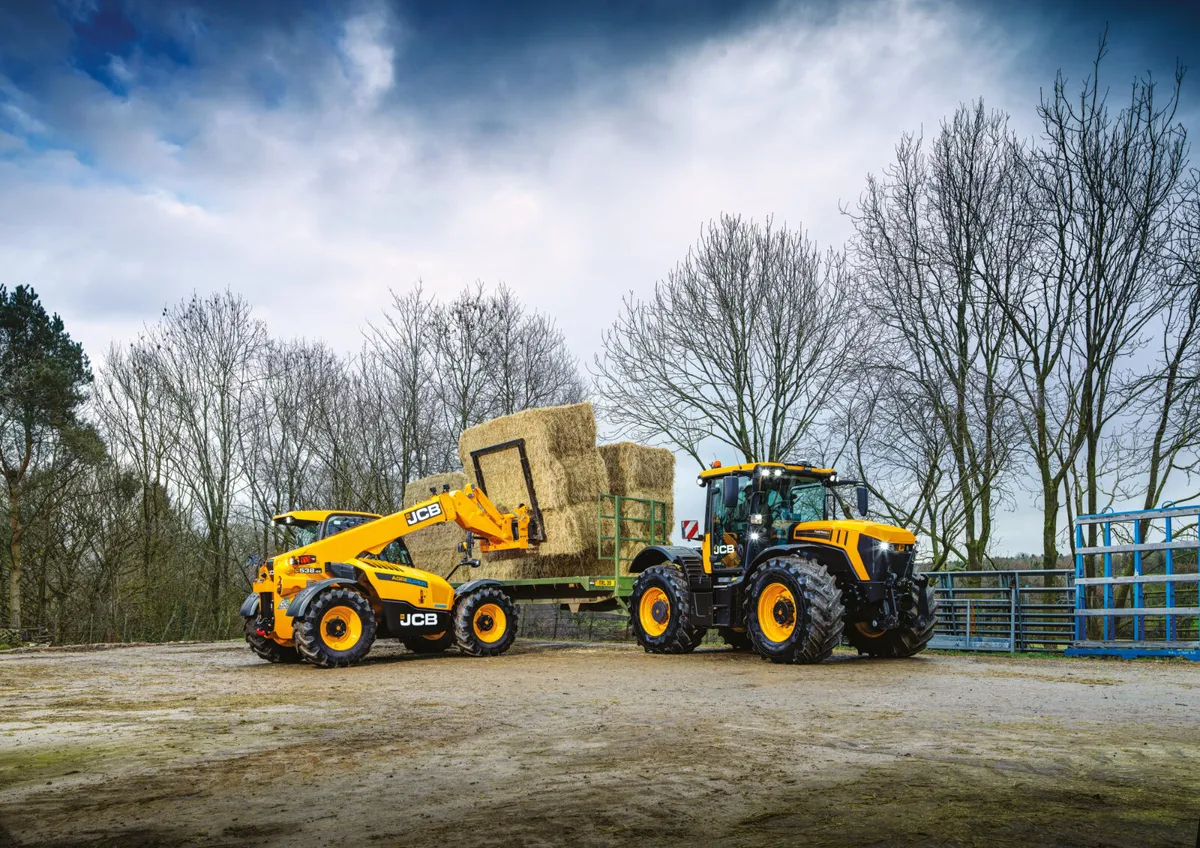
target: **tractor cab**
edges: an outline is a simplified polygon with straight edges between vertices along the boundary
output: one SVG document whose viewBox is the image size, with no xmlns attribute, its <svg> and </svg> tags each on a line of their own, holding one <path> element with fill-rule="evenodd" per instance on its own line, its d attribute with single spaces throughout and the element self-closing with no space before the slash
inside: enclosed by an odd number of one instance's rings
<svg viewBox="0 0 1200 848">
<path fill-rule="evenodd" d="M 868 508 L 868 493 L 865 485 L 852 481 L 839 481 L 836 471 L 811 465 L 761 462 L 723 468 L 719 463 L 699 474 L 698 483 L 707 488 L 706 509 L 703 534 L 705 562 L 710 567 L 733 569 L 754 561 L 759 554 L 770 548 L 794 543 L 799 529 L 822 522 L 865 519 Z M 694 538 L 700 539 L 699 527 L 692 523 Z"/>
<path fill-rule="evenodd" d="M 272 525 L 284 529 L 286 538 L 286 550 L 290 550 L 308 545 L 349 529 L 379 519 L 380 515 L 362 512 L 321 510 L 297 510 L 272 517 Z"/>
</svg>

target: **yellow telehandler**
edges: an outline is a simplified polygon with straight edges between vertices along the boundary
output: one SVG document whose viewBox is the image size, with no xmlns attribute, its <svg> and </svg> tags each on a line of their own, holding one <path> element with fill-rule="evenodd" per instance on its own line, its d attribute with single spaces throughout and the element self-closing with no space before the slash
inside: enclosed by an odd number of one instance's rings
<svg viewBox="0 0 1200 848">
<path fill-rule="evenodd" d="M 473 580 L 454 588 L 446 579 L 414 567 L 402 537 L 450 521 L 466 530 L 461 566 L 478 567 L 479 560 L 470 558 L 476 538 L 485 552 L 523 549 L 544 540 L 523 445 L 520 457 L 530 484 L 531 506 L 519 505 L 512 513 L 500 513 L 484 491 L 469 484 L 459 490 L 432 491 L 429 498 L 389 516 L 343 511 L 296 511 L 273 517 L 273 523 L 293 529 L 299 545 L 285 553 L 253 565 L 252 591 L 240 608 L 250 649 L 259 657 L 277 663 L 306 661 L 321 668 L 345 667 L 363 660 L 377 637 L 398 637 L 409 649 L 423 653 L 440 652 L 456 644 L 466 655 L 498 656 L 511 646 L 517 630 L 517 607 L 496 580 Z"/>
</svg>

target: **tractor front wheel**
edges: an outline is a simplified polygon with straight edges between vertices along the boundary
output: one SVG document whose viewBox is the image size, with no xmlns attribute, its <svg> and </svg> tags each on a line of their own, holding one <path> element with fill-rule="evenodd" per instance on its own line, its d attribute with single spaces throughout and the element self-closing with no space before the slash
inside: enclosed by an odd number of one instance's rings
<svg viewBox="0 0 1200 848">
<path fill-rule="evenodd" d="M 692 621 L 694 606 L 685 575 L 679 568 L 669 565 L 656 565 L 648 568 L 640 574 L 634 584 L 629 602 L 632 630 L 638 642 L 648 653 L 679 654 L 692 652 L 700 643 L 707 630 Z"/>
<path fill-rule="evenodd" d="M 260 658 L 271 663 L 284 664 L 300 663 L 301 659 L 300 655 L 294 647 L 282 645 L 270 638 L 257 633 L 257 625 L 255 619 L 248 617 L 245 621 L 245 638 L 252 652 Z"/>
<path fill-rule="evenodd" d="M 884 658 L 903 658 L 910 657 L 924 650 L 934 633 L 936 622 L 937 605 L 933 587 L 925 587 L 926 601 L 930 613 L 927 621 L 921 626 L 883 630 L 877 630 L 871 627 L 869 622 L 857 622 L 846 626 L 845 633 L 847 642 L 862 655 Z M 912 591 L 914 595 L 922 589 L 916 589 Z"/>
<path fill-rule="evenodd" d="M 453 612 L 454 638 L 463 653 L 476 657 L 497 656 L 506 652 L 515 640 L 518 626 L 518 611 L 516 605 L 507 594 L 493 587 L 484 587 L 456 599 Z"/>
<path fill-rule="evenodd" d="M 303 658 L 314 665 L 324 668 L 345 667 L 358 663 L 368 654 L 376 635 L 375 616 L 366 597 L 354 589 L 337 587 L 326 590 L 316 597 L 308 607 L 304 617 L 293 623 L 296 648 Z"/>
<path fill-rule="evenodd" d="M 826 659 L 842 637 L 844 612 L 840 592 L 833 578 L 819 561 L 803 556 L 790 556 L 770 560 L 753 575 L 746 601 L 746 618 L 748 630 L 755 649 L 759 654 L 776 663 L 813 664 Z"/>
</svg>

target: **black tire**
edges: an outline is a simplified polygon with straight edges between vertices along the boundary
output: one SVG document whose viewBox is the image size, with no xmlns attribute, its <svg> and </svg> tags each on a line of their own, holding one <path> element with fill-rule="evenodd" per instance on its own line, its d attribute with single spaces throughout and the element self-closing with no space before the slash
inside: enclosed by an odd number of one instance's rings
<svg viewBox="0 0 1200 848">
<path fill-rule="evenodd" d="M 495 587 L 485 587 L 456 598 L 453 611 L 453 624 L 454 638 L 462 652 L 471 656 L 482 657 L 498 656 L 506 652 L 515 640 L 518 628 L 518 608 L 508 595 Z"/>
<path fill-rule="evenodd" d="M 634 584 L 629 602 L 631 627 L 638 642 L 646 652 L 664 654 L 680 654 L 692 652 L 700 643 L 708 629 L 693 623 L 693 600 L 685 576 L 680 569 L 670 565 L 656 565 L 648 568 L 640 574 Z"/>
<path fill-rule="evenodd" d="M 753 651 L 753 646 L 748 631 L 744 630 L 736 630 L 732 628 L 724 627 L 720 627 L 719 633 L 726 645 L 735 651 L 744 651 L 748 652 Z"/>
<path fill-rule="evenodd" d="M 448 628 L 436 636 L 413 635 L 402 637 L 402 642 L 408 650 L 420 654 L 432 654 L 444 652 L 455 644 L 455 634 L 453 628 Z"/>
<path fill-rule="evenodd" d="M 305 660 L 320 668 L 343 668 L 360 662 L 369 652 L 376 636 L 376 620 L 368 600 L 362 593 L 352 588 L 334 587 L 319 594 L 309 605 L 303 618 L 294 622 L 294 639 L 298 651 Z M 358 630 L 353 642 L 347 640 Z"/>
<path fill-rule="evenodd" d="M 252 619 L 245 619 L 245 638 L 251 651 L 260 658 L 271 663 L 284 664 L 300 663 L 302 658 L 294 647 L 282 645 L 267 637 L 256 634 L 256 621 Z"/>
<path fill-rule="evenodd" d="M 925 587 L 926 598 L 931 614 L 926 624 L 921 627 L 900 628 L 878 632 L 872 631 L 868 623 L 848 624 L 845 629 L 845 640 L 862 655 L 884 658 L 901 658 L 910 657 L 924 650 L 934 633 L 936 625 L 937 604 L 933 587 Z M 913 594 L 916 603 L 916 593 L 920 589 L 915 589 Z"/>
<path fill-rule="evenodd" d="M 814 664 L 828 658 L 842 637 L 844 611 L 839 590 L 834 579 L 817 560 L 801 555 L 772 559 L 756 571 L 751 580 L 746 600 L 745 618 L 754 649 L 761 655 L 775 663 Z M 760 620 L 760 600 L 770 607 L 764 612 L 771 618 Z"/>
</svg>

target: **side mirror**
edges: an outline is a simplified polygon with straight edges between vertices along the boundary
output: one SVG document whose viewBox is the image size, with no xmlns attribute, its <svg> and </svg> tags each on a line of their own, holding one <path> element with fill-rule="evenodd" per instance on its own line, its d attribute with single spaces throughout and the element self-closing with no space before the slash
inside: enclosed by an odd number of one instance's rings
<svg viewBox="0 0 1200 848">
<path fill-rule="evenodd" d="M 869 491 L 867 486 L 863 484 L 858 484 L 856 488 L 857 505 L 858 511 L 861 516 L 867 516 L 869 508 Z"/>
<path fill-rule="evenodd" d="M 722 479 L 722 495 L 724 507 L 728 509 L 735 507 L 737 503 L 739 491 L 738 479 L 733 476 L 729 476 Z"/>
<path fill-rule="evenodd" d="M 465 535 L 464 541 L 460 542 L 457 547 L 458 552 L 466 554 L 469 556 L 472 553 L 474 544 L 474 536 L 471 531 L 467 531 Z"/>
</svg>

